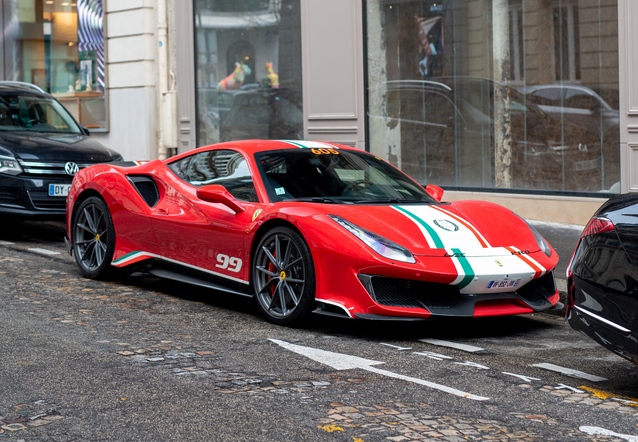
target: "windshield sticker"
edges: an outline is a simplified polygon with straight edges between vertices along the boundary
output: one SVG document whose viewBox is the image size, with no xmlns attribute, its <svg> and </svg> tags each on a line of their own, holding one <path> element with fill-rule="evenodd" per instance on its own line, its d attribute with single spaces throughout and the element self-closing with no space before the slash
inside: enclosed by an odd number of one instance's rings
<svg viewBox="0 0 638 442">
<path fill-rule="evenodd" d="M 276 195 L 284 195 L 286 192 L 284 188 L 282 187 L 278 187 L 274 189 L 276 190 L 275 191 Z"/>
</svg>

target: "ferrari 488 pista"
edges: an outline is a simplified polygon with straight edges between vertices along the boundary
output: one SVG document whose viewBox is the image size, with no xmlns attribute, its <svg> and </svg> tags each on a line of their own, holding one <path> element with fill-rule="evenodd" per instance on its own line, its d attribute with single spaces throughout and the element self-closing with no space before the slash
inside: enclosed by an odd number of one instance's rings
<svg viewBox="0 0 638 442">
<path fill-rule="evenodd" d="M 214 289 L 211 294 L 222 291 L 254 297 L 267 320 L 280 324 L 297 324 L 313 312 L 348 318 L 385 319 L 425 319 L 435 316 L 489 316 L 531 313 L 553 308 L 559 301 L 553 273 L 559 257 L 545 239 L 524 220 L 503 206 L 477 201 L 442 202 L 443 190 L 435 185 L 424 187 L 379 157 L 341 145 L 311 141 L 273 141 L 250 140 L 229 142 L 200 148 L 176 156 L 131 167 L 103 164 L 85 168 L 76 175 L 67 200 L 67 241 L 83 276 L 99 279 L 117 271 L 142 271 Z"/>
</svg>

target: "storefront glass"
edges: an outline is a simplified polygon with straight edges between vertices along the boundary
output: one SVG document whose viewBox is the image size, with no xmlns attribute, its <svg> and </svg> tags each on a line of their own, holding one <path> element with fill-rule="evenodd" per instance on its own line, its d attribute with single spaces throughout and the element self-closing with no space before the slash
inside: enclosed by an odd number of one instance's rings
<svg viewBox="0 0 638 442">
<path fill-rule="evenodd" d="M 618 25 L 617 0 L 366 0 L 368 74 L 368 116 L 371 151 L 387 159 L 423 183 L 435 183 L 450 189 L 502 190 L 578 194 L 619 192 Z"/>
<path fill-rule="evenodd" d="M 198 146 L 224 141 L 252 138 L 267 139 L 301 139 L 303 134 L 300 13 L 299 0 L 194 0 L 196 31 L 196 57 Z"/>
<path fill-rule="evenodd" d="M 3 35 L 0 51 L 0 65 L 3 79 L 33 83 L 53 95 L 71 112 L 81 125 L 93 131 L 107 130 L 105 91 L 105 61 L 102 0 L 0 0 Z"/>
</svg>

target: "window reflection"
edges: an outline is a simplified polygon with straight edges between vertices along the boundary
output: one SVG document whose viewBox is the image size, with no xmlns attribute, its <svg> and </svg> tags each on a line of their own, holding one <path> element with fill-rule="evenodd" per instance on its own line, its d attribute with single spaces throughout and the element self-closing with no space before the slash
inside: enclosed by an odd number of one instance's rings
<svg viewBox="0 0 638 442">
<path fill-rule="evenodd" d="M 72 114 L 80 124 L 93 130 L 106 129 L 105 78 L 105 61 L 102 0 L 80 0 L 72 1 L 46 0 L 24 0 L 18 1 L 0 0 L 5 12 L 3 48 L 5 53 L 4 78 L 32 83 L 55 96 Z"/>
<path fill-rule="evenodd" d="M 198 146 L 224 141 L 249 138 L 272 139 L 302 139 L 303 133 L 301 71 L 301 45 L 299 0 L 249 0 L 240 2 L 220 0 L 195 0 L 196 25 L 198 124 Z"/>
<path fill-rule="evenodd" d="M 434 183 L 452 188 L 498 188 L 572 193 L 619 192 L 619 151 L 617 5 L 616 0 L 602 0 L 595 3 L 577 0 L 555 0 L 548 2 L 524 2 L 520 0 L 435 0 L 369 0 L 367 10 L 368 66 L 370 143 L 372 152 L 382 156 L 424 183 Z"/>
</svg>

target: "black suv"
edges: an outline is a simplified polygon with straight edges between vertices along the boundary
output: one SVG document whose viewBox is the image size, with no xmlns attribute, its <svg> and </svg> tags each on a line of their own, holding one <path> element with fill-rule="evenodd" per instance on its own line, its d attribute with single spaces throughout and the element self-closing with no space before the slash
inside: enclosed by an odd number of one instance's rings
<svg viewBox="0 0 638 442">
<path fill-rule="evenodd" d="M 63 220 L 65 212 L 65 200 L 74 175 L 79 169 L 98 163 L 122 161 L 121 155 L 89 138 L 89 131 L 79 125 L 68 111 L 53 97 L 33 84 L 0 80 L 0 218 L 46 219 Z"/>
</svg>

